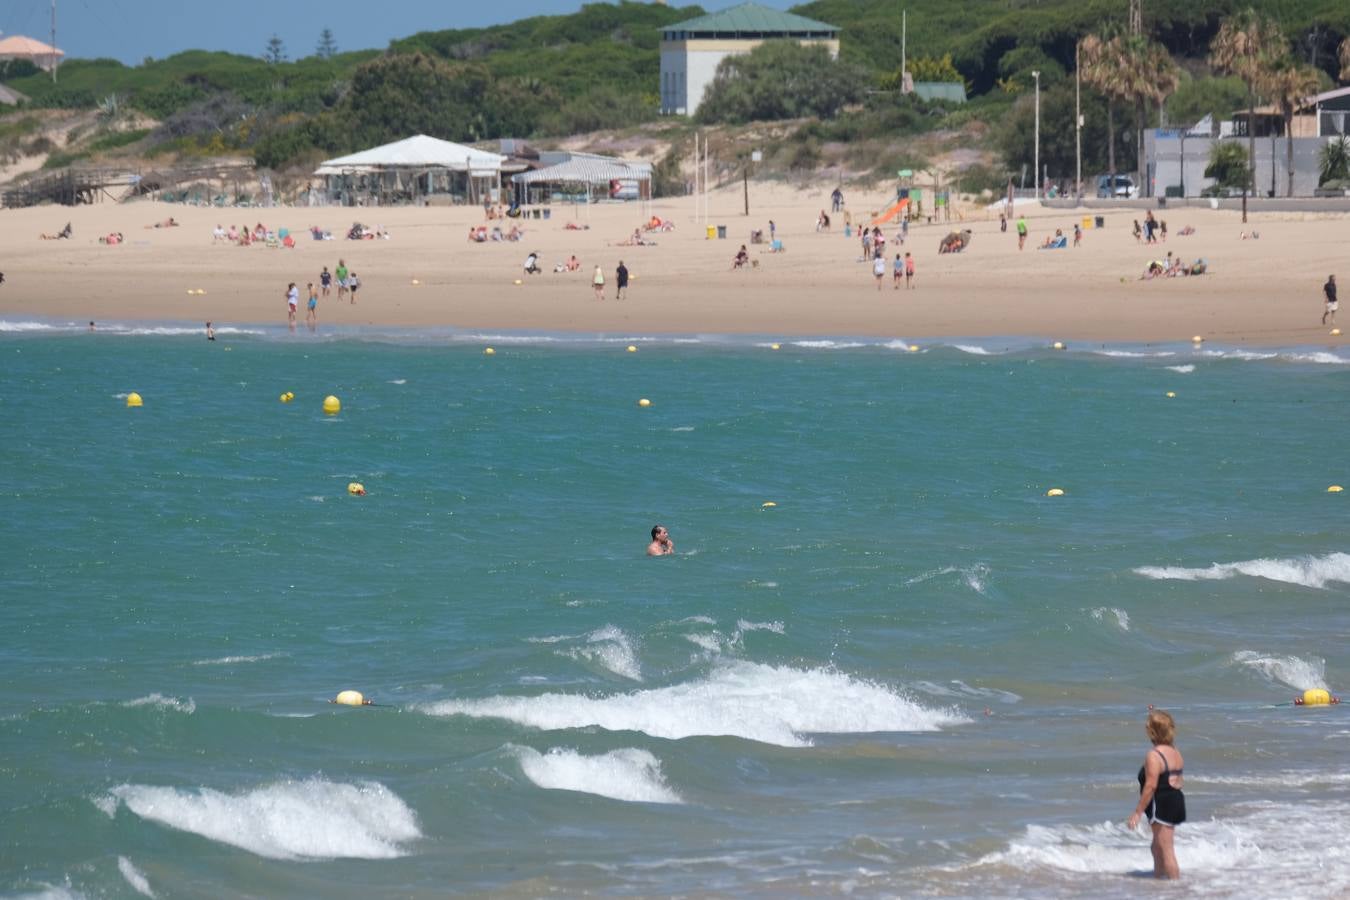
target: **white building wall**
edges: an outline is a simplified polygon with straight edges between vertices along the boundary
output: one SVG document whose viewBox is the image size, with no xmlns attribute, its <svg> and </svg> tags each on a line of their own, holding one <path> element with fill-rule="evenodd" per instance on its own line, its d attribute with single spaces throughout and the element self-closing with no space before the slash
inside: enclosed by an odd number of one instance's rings
<svg viewBox="0 0 1350 900">
<path fill-rule="evenodd" d="M 661 86 L 661 113 L 665 115 L 689 113 L 685 90 L 687 79 L 687 70 L 683 43 L 662 47 L 660 54 Z"/>
<path fill-rule="evenodd" d="M 727 56 L 738 55 L 748 52 L 747 50 L 690 50 L 686 55 L 686 63 L 688 71 L 688 84 L 686 98 L 690 114 L 696 113 L 705 96 L 707 89 L 713 82 L 718 64 Z"/>
</svg>

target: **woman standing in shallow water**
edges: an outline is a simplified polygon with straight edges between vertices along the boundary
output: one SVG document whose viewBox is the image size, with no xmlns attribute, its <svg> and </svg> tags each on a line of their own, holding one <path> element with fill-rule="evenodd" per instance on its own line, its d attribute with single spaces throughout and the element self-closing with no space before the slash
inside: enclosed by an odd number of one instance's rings
<svg viewBox="0 0 1350 900">
<path fill-rule="evenodd" d="M 1179 879 L 1179 869 L 1174 850 L 1174 828 L 1184 822 L 1186 817 L 1184 797 L 1182 790 L 1183 757 L 1174 746 L 1175 724 L 1171 715 L 1164 711 L 1151 709 L 1146 720 L 1146 731 L 1153 745 L 1139 771 L 1140 799 L 1126 825 L 1133 831 L 1142 816 L 1147 816 L 1152 826 L 1152 852 L 1155 878 Z"/>
</svg>

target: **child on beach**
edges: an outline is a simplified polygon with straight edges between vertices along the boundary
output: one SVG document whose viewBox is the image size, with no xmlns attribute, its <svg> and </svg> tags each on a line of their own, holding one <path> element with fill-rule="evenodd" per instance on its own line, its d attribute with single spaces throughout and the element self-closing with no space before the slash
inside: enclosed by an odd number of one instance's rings
<svg viewBox="0 0 1350 900">
<path fill-rule="evenodd" d="M 873 270 L 878 292 L 882 289 L 883 282 L 886 268 L 885 259 L 879 255 L 874 259 Z"/>
<path fill-rule="evenodd" d="M 320 275 L 320 280 L 323 296 L 327 299 L 330 295 L 330 291 L 332 280 L 332 275 L 324 265 Z"/>
<path fill-rule="evenodd" d="M 596 300 L 604 300 L 604 291 L 605 279 L 604 274 L 600 266 L 596 264 L 593 275 L 593 287 Z"/>
<path fill-rule="evenodd" d="M 1073 246 L 1076 247 L 1080 246 L 1082 238 L 1082 230 L 1080 225 L 1076 223 L 1074 226 L 1073 239 Z"/>
<path fill-rule="evenodd" d="M 286 293 L 286 297 L 288 309 L 288 322 L 290 330 L 295 330 L 296 316 L 299 294 L 296 283 L 290 282 Z"/>
<path fill-rule="evenodd" d="M 893 267 L 893 289 L 898 290 L 901 282 L 905 274 L 905 261 L 898 252 L 895 256 Z"/>
<path fill-rule="evenodd" d="M 348 286 L 347 282 L 349 273 L 344 261 L 340 258 L 335 273 L 338 285 L 337 296 L 339 301 L 347 290 Z"/>
<path fill-rule="evenodd" d="M 913 282 L 915 274 L 915 262 L 911 254 L 907 252 L 905 255 L 905 274 L 906 288 L 911 289 L 915 288 Z"/>
<path fill-rule="evenodd" d="M 318 296 L 312 281 L 308 285 L 307 315 L 306 322 L 311 331 L 315 329 L 317 322 L 317 302 Z"/>
<path fill-rule="evenodd" d="M 215 334 L 212 322 L 208 320 L 205 324 L 206 332 L 207 341 L 215 341 Z M 91 331 L 92 329 L 93 322 L 91 323 Z"/>
<path fill-rule="evenodd" d="M 354 305 L 356 301 L 356 295 L 361 283 L 355 272 L 351 272 L 348 276 L 348 289 L 350 293 L 350 304 Z"/>
</svg>

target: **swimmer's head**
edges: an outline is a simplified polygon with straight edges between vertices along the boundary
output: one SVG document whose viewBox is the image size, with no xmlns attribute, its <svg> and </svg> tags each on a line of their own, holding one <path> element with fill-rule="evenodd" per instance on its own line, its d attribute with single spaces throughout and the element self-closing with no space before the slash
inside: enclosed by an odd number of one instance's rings
<svg viewBox="0 0 1350 900">
<path fill-rule="evenodd" d="M 1146 725 L 1147 734 L 1153 743 L 1171 745 L 1175 736 L 1175 723 L 1173 717 L 1165 711 L 1157 709 L 1151 709 L 1148 715 Z"/>
<path fill-rule="evenodd" d="M 659 524 L 652 527 L 651 532 L 651 536 L 653 540 L 659 540 L 660 538 L 668 535 L 667 529 Z"/>
</svg>

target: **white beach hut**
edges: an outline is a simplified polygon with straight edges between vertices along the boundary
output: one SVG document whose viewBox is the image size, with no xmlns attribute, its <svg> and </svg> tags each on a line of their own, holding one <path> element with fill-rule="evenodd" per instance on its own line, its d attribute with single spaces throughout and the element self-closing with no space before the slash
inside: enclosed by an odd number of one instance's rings
<svg viewBox="0 0 1350 900">
<path fill-rule="evenodd" d="M 324 161 L 314 174 L 325 178 L 328 197 L 348 205 L 360 202 L 371 205 L 403 201 L 418 202 L 435 195 L 449 196 L 473 204 L 488 200 L 495 203 L 500 197 L 502 164 L 506 158 L 499 154 L 424 135 L 416 135 L 399 141 Z"/>
</svg>

